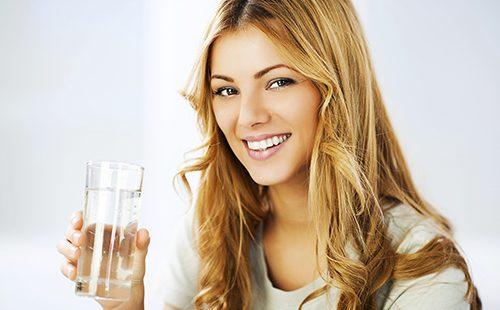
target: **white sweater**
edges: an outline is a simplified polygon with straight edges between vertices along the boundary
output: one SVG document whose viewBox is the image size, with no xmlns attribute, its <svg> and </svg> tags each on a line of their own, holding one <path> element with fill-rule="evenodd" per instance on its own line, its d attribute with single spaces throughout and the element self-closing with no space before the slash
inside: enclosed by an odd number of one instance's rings
<svg viewBox="0 0 500 310">
<path fill-rule="evenodd" d="M 455 267 L 449 267 L 441 272 L 409 280 L 388 281 L 377 293 L 377 309 L 469 309 L 470 305 L 465 299 L 467 284 L 463 272 Z M 165 280 L 163 290 L 163 298 L 164 302 L 182 309 L 194 309 L 192 300 L 196 293 L 197 275 L 199 264 L 192 228 L 193 212 L 188 212 L 178 226 L 173 236 L 166 268 Z M 311 283 L 293 291 L 284 291 L 273 286 L 267 275 L 267 270 L 262 247 L 262 226 L 261 224 L 256 244 L 252 244 L 250 261 L 252 266 L 254 286 L 253 308 L 261 310 L 270 309 L 286 310 L 291 309 L 296 310 L 301 302 L 308 294 L 324 285 L 323 279 L 319 277 Z M 439 228 L 429 219 L 424 218 L 410 206 L 401 204 L 385 212 L 389 233 L 393 239 L 393 247 L 399 245 L 396 250 L 399 253 L 414 253 L 440 232 Z M 332 288 L 328 293 L 304 304 L 303 310 L 322 309 L 336 309 L 339 293 L 338 288 Z"/>
</svg>

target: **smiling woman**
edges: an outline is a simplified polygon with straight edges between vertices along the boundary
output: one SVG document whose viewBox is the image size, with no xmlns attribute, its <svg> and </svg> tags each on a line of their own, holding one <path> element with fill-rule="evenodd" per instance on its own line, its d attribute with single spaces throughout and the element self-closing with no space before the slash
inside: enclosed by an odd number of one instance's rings
<svg viewBox="0 0 500 310">
<path fill-rule="evenodd" d="M 303 182 L 303 173 L 308 169 L 317 121 L 318 110 L 320 106 L 321 94 L 312 81 L 294 69 L 288 64 L 283 64 L 283 59 L 263 32 L 254 27 L 247 27 L 218 39 L 213 46 L 210 69 L 214 73 L 211 77 L 211 85 L 213 92 L 212 105 L 216 120 L 234 154 L 250 174 L 253 180 L 260 185 L 268 185 L 284 183 Z M 273 173 L 268 170 L 271 164 Z"/>
<path fill-rule="evenodd" d="M 218 309 L 378 309 L 400 308 L 481 309 L 481 302 L 465 261 L 456 244 L 449 221 L 421 197 L 416 189 L 384 106 L 361 27 L 352 4 L 346 0 L 227 0 L 221 2 L 207 30 L 200 58 L 193 70 L 189 84 L 182 93 L 196 111 L 204 138 L 203 155 L 177 173 L 193 199 L 186 173 L 200 171 L 201 175 L 193 212 L 188 214 L 178 229 L 169 260 L 164 300 L 167 305 L 183 308 Z"/>
</svg>

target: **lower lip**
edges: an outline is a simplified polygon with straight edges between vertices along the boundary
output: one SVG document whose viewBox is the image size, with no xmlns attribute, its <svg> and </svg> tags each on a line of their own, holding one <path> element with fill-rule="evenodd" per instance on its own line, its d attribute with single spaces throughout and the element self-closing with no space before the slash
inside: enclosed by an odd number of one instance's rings
<svg viewBox="0 0 500 310">
<path fill-rule="evenodd" d="M 253 159 L 261 161 L 263 161 L 267 159 L 277 153 L 288 141 L 291 137 L 289 137 L 288 139 L 276 146 L 269 148 L 264 151 L 256 151 L 251 149 L 250 150 L 246 141 L 243 141 L 244 144 L 249 156 Z"/>
</svg>

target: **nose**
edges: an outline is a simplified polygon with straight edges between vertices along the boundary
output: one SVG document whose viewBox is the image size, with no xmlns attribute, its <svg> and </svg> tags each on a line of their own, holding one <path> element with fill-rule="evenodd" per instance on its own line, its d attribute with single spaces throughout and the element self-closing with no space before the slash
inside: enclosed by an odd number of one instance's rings
<svg viewBox="0 0 500 310">
<path fill-rule="evenodd" d="M 238 121 L 238 125 L 243 128 L 251 128 L 261 123 L 265 123 L 269 121 L 270 116 L 271 116 L 266 104 L 262 98 L 260 98 L 259 94 L 247 92 L 247 94 L 241 96 L 239 115 Z"/>
</svg>

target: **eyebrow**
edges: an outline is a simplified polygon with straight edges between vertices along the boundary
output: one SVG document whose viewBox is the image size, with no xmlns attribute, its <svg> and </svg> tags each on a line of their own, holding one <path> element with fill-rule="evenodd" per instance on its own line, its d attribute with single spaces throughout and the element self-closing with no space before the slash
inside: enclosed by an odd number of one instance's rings
<svg viewBox="0 0 500 310">
<path fill-rule="evenodd" d="M 254 79 L 258 79 L 260 78 L 272 70 L 277 68 L 284 67 L 294 71 L 296 71 L 296 70 L 284 64 L 276 64 L 263 69 L 254 74 Z M 229 82 L 234 82 L 234 79 L 231 78 L 223 75 L 220 75 L 216 74 L 211 76 L 210 80 L 215 79 L 220 79 L 225 80 Z"/>
</svg>

